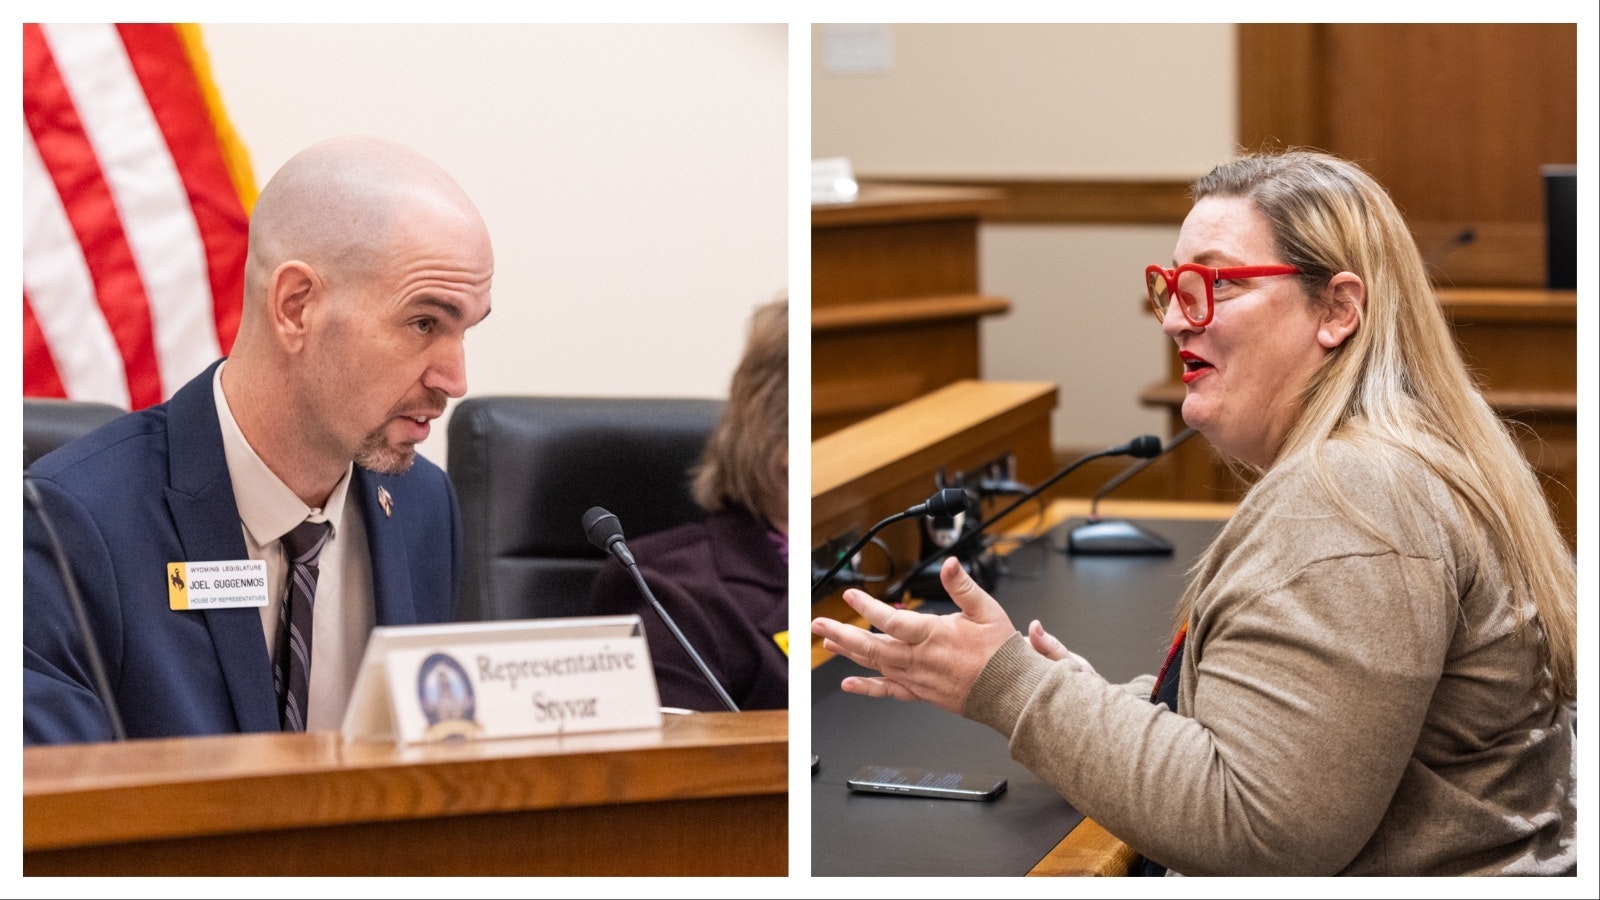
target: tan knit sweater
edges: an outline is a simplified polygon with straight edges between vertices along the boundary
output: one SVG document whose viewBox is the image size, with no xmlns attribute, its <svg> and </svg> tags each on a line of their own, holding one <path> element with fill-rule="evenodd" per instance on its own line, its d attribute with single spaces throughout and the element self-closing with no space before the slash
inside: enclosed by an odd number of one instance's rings
<svg viewBox="0 0 1600 900">
<path fill-rule="evenodd" d="M 1398 550 L 1370 537 L 1338 512 L 1304 460 L 1284 460 L 1252 490 L 1216 539 L 1218 552 L 1196 576 L 1204 586 L 1190 620 L 1176 714 L 1149 703 L 1150 677 L 1122 687 L 1037 655 L 1016 635 L 987 662 L 963 712 L 1009 736 L 1012 755 L 1108 830 L 1176 874 L 1571 874 L 1576 867 L 1572 722 L 1566 706 L 1533 699 L 1535 650 L 1513 630 L 1502 572 L 1493 560 L 1475 560 L 1463 519 L 1439 479 L 1396 454 L 1401 477 L 1391 484 L 1348 443 L 1326 448 L 1332 474 L 1361 511 L 1397 538 Z M 1092 662 L 1095 648 L 1075 646 L 1070 634 L 1057 636 Z"/>
</svg>

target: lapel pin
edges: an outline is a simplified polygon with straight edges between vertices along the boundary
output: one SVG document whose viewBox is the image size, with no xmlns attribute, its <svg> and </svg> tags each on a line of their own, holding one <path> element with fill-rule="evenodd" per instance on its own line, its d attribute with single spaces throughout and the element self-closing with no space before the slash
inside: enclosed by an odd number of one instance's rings
<svg viewBox="0 0 1600 900">
<path fill-rule="evenodd" d="M 393 499 L 385 487 L 379 486 L 377 492 L 378 501 L 385 514 L 386 518 L 392 516 Z"/>
</svg>

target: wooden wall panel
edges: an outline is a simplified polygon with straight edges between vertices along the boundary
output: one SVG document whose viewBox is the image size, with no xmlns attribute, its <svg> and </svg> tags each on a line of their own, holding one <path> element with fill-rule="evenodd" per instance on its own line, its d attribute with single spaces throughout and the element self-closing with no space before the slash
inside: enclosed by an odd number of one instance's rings
<svg viewBox="0 0 1600 900">
<path fill-rule="evenodd" d="M 1394 24 L 1246 25 L 1239 29 L 1240 91 L 1240 144 L 1246 147 L 1292 144 L 1312 145 L 1357 161 L 1387 187 L 1408 220 L 1441 286 L 1541 287 L 1545 284 L 1543 164 L 1575 164 L 1577 144 L 1577 49 L 1575 24 Z M 1470 231 L 1472 240 L 1458 243 L 1451 239 Z"/>
<path fill-rule="evenodd" d="M 902 222 L 812 228 L 812 306 L 817 308 L 896 298 L 977 293 L 979 286 L 976 254 L 978 219 L 974 218 Z"/>
<path fill-rule="evenodd" d="M 814 440 L 958 380 L 979 377 L 979 329 L 982 317 L 1005 314 L 1011 308 L 1005 299 L 978 295 L 978 228 L 981 215 L 1002 205 L 1003 195 L 993 190 L 902 184 L 865 184 L 855 202 L 812 205 L 812 434 Z"/>
</svg>

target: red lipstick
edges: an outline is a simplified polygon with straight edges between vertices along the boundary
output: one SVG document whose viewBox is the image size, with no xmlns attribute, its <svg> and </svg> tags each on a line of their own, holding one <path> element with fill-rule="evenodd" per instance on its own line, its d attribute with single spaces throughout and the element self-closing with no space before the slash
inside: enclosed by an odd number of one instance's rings
<svg viewBox="0 0 1600 900">
<path fill-rule="evenodd" d="M 1199 356 L 1187 351 L 1181 351 L 1179 355 L 1185 367 L 1182 376 L 1182 381 L 1187 384 L 1214 368 L 1211 363 Z"/>
</svg>

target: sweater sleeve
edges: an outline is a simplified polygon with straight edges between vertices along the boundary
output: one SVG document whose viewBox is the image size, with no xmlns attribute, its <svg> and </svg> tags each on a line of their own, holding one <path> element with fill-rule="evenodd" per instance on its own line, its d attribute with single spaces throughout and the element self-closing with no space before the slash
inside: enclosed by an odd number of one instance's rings
<svg viewBox="0 0 1600 900">
<path fill-rule="evenodd" d="M 1189 716 L 1176 714 L 1094 676 L 1031 658 L 1015 638 L 991 659 L 976 683 L 964 714 L 1010 736 L 1012 754 L 1082 811 L 1151 859 L 1184 874 L 1325 874 L 1339 871 L 1365 845 L 1388 808 L 1422 725 L 1449 641 L 1451 616 L 1443 606 L 1454 594 L 1441 563 L 1389 554 L 1340 556 L 1316 562 L 1261 590 L 1224 592 L 1209 607 L 1201 627 L 1192 629 L 1183 676 L 1194 680 Z"/>
</svg>

